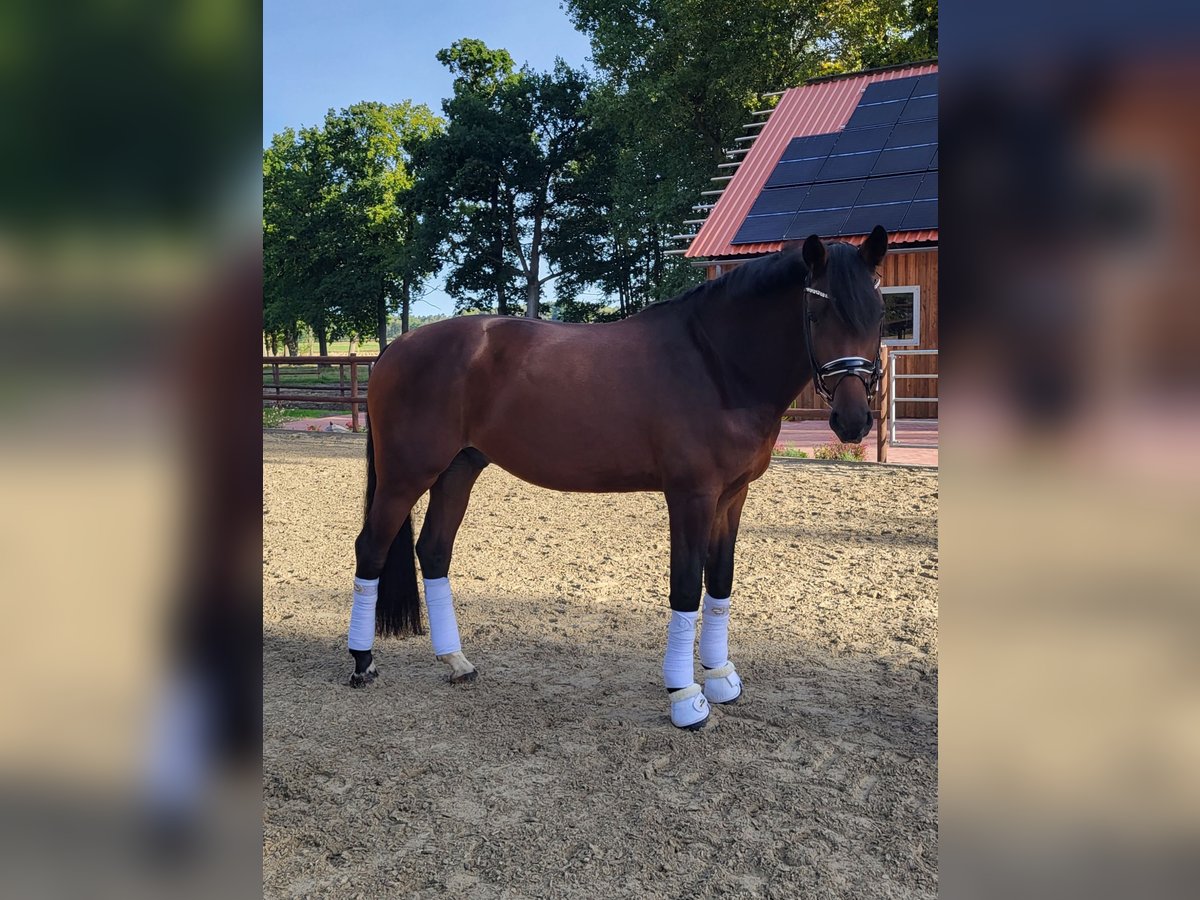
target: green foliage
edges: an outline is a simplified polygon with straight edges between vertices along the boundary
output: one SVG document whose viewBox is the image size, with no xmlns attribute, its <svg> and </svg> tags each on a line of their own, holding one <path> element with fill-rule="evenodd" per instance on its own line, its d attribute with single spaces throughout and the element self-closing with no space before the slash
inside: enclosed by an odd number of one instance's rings
<svg viewBox="0 0 1200 900">
<path fill-rule="evenodd" d="M 513 313 L 523 309 L 536 317 L 544 285 L 558 274 L 546 262 L 562 219 L 570 214 L 570 197 L 559 189 L 578 165 L 589 123 L 586 99 L 589 85 L 585 76 L 559 60 L 551 73 L 536 73 L 527 67 L 515 72 L 508 52 L 491 50 L 479 40 L 462 39 L 437 55 L 455 76 L 455 94 L 443 105 L 450 123 L 444 135 L 432 142 L 422 160 L 427 172 L 422 200 L 427 222 L 442 236 L 452 264 L 446 290 L 455 298 L 458 311 Z"/>
<path fill-rule="evenodd" d="M 772 455 L 787 458 L 800 458 L 805 459 L 809 457 L 808 452 L 795 448 L 787 447 L 781 444 L 776 444 L 772 451 Z"/>
<path fill-rule="evenodd" d="M 860 461 L 865 460 L 865 448 L 862 443 L 852 444 L 841 442 L 832 442 L 814 447 L 814 458 L 825 460 Z"/>
<path fill-rule="evenodd" d="M 338 113 L 330 109 L 322 128 L 288 129 L 275 137 L 263 157 L 264 199 L 264 330 L 293 347 L 302 325 L 312 329 L 324 349 L 329 336 L 378 334 L 386 329 L 388 316 L 438 265 L 427 230 L 421 226 L 412 194 L 416 178 L 411 159 L 440 130 L 442 122 L 424 106 L 405 104 L 360 103 Z"/>
</svg>

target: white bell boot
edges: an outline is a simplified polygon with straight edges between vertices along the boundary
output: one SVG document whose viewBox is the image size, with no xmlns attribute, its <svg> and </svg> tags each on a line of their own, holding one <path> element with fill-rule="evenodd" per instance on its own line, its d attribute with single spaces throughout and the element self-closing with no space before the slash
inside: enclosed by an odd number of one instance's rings
<svg viewBox="0 0 1200 900">
<path fill-rule="evenodd" d="M 737 702 L 742 693 L 742 683 L 731 661 L 727 661 L 724 665 L 704 671 L 704 680 L 703 694 L 712 704 L 725 704 Z"/>
<path fill-rule="evenodd" d="M 668 694 L 672 724 L 679 728 L 687 730 L 698 730 L 706 724 L 709 718 L 709 706 L 699 684 L 694 683 Z"/>
</svg>

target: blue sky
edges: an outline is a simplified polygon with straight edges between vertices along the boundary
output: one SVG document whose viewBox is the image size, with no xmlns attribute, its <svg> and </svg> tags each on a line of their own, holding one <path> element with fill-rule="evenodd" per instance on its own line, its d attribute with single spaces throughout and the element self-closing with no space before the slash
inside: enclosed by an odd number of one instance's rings
<svg viewBox="0 0 1200 900">
<path fill-rule="evenodd" d="M 586 37 L 575 31 L 558 0 L 519 0 L 515 2 L 487 2 L 483 0 L 430 0 L 418 3 L 380 0 L 265 0 L 263 7 L 264 25 L 263 146 L 282 128 L 318 124 L 329 108 L 342 108 L 363 100 L 393 102 L 408 99 L 425 104 L 441 115 L 441 101 L 452 93 L 450 73 L 435 59 L 435 53 L 461 37 L 479 38 L 490 46 L 507 48 L 518 65 L 526 63 L 541 71 L 550 68 L 558 55 L 574 66 L 585 66 L 590 50 Z M 438 290 L 413 312 L 452 311 L 452 301 Z"/>
</svg>

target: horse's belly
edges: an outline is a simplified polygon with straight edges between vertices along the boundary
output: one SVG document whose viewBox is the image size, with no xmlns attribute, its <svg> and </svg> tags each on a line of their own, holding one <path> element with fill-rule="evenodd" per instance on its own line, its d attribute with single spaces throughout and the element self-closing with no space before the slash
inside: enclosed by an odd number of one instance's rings
<svg viewBox="0 0 1200 900">
<path fill-rule="evenodd" d="M 618 449 L 594 445 L 587 447 L 576 441 L 556 440 L 549 437 L 535 445 L 529 438 L 516 440 L 479 441 L 475 444 L 493 463 L 525 481 L 549 489 L 572 492 L 615 492 L 660 490 L 662 486 L 661 474 L 653 467 L 649 453 L 632 452 L 622 456 Z"/>
</svg>

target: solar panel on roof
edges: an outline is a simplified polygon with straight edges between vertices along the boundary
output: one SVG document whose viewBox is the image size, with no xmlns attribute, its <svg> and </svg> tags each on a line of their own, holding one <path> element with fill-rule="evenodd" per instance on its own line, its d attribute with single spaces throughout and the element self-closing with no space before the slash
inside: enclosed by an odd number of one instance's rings
<svg viewBox="0 0 1200 900">
<path fill-rule="evenodd" d="M 871 172 L 880 154 L 876 152 L 839 156 L 831 156 L 826 160 L 815 180 L 821 182 L 865 177 Z"/>
<path fill-rule="evenodd" d="M 733 244 L 777 241 L 782 239 L 790 222 L 795 217 L 792 212 L 779 215 L 749 217 L 742 224 L 732 241 Z"/>
<path fill-rule="evenodd" d="M 846 131 L 837 136 L 837 141 L 832 151 L 833 154 L 840 155 L 851 153 L 882 150 L 887 142 L 893 126 L 888 125 Z"/>
<path fill-rule="evenodd" d="M 856 207 L 851 211 L 843 226 L 845 235 L 868 234 L 877 224 L 890 231 L 898 230 L 911 204 L 905 202 L 885 205 Z"/>
<path fill-rule="evenodd" d="M 823 183 L 813 185 L 799 208 L 801 211 L 820 210 L 839 208 L 848 208 L 854 205 L 864 183 L 862 179 L 858 180 Z"/>
<path fill-rule="evenodd" d="M 938 73 L 931 73 L 918 78 L 914 89 L 912 93 L 913 97 L 929 96 L 938 94 Z"/>
<path fill-rule="evenodd" d="M 766 190 L 762 191 L 747 215 L 749 216 L 776 214 L 784 212 L 794 213 L 800 206 L 809 190 L 808 185 L 801 186 Z"/>
<path fill-rule="evenodd" d="M 861 96 L 859 103 L 864 105 L 897 100 L 907 100 L 913 92 L 919 80 L 919 76 L 911 76 L 903 78 L 874 82 L 868 85 Z"/>
<path fill-rule="evenodd" d="M 938 228 L 938 215 L 937 208 L 938 204 L 936 200 L 913 201 L 900 226 L 904 230 L 929 229 Z"/>
<path fill-rule="evenodd" d="M 879 154 L 878 159 L 870 173 L 874 176 L 920 172 L 925 170 L 937 148 L 931 145 L 887 150 Z"/>
<path fill-rule="evenodd" d="M 938 111 L 938 98 L 933 96 L 910 99 L 905 106 L 903 112 L 899 117 L 899 121 L 904 122 L 929 118 L 936 118 Z"/>
<path fill-rule="evenodd" d="M 856 205 L 861 206 L 876 204 L 911 201 L 919 188 L 924 176 L 919 174 L 871 178 L 865 181 L 863 188 L 857 198 Z"/>
<path fill-rule="evenodd" d="M 800 239 L 814 233 L 826 237 L 866 234 L 877 224 L 893 231 L 936 228 L 938 183 L 937 74 L 878 81 L 867 86 L 843 131 L 792 138 L 731 243 L 740 244 Z"/>
<path fill-rule="evenodd" d="M 808 183 L 814 181 L 824 162 L 824 158 L 780 162 L 765 183 L 764 188 L 773 188 L 791 186 Z"/>
<path fill-rule="evenodd" d="M 892 129 L 885 144 L 885 149 L 937 143 L 938 138 L 938 121 L 932 119 L 913 122 L 901 122 Z"/>
<path fill-rule="evenodd" d="M 823 237 L 832 237 L 843 233 L 844 223 L 850 210 L 847 209 L 800 212 L 792 221 L 784 235 L 783 240 L 803 239 L 812 234 L 816 234 Z"/>
<path fill-rule="evenodd" d="M 935 172 L 925 173 L 921 184 L 914 198 L 916 200 L 938 199 L 938 174 Z"/>
<path fill-rule="evenodd" d="M 896 123 L 907 104 L 904 100 L 868 105 L 858 105 L 845 127 L 846 130 Z"/>
<path fill-rule="evenodd" d="M 781 157 L 781 161 L 795 160 L 809 158 L 822 158 L 828 155 L 832 149 L 837 138 L 837 133 L 824 134 L 793 138 L 788 145 Z"/>
</svg>

